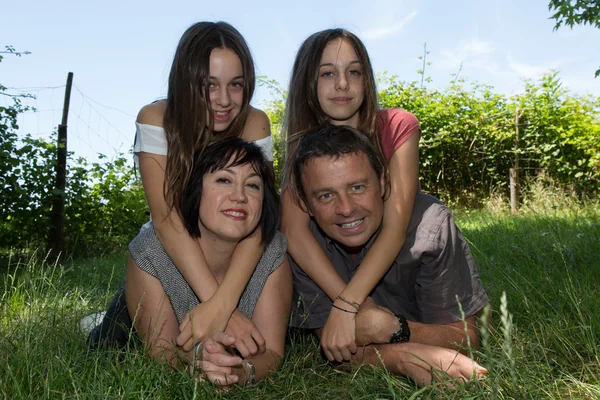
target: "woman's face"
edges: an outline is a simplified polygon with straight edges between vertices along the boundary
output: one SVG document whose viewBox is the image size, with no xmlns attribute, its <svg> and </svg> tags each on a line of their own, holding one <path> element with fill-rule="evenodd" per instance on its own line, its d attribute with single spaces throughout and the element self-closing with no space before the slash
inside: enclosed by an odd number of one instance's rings
<svg viewBox="0 0 600 400">
<path fill-rule="evenodd" d="M 261 217 L 264 192 L 263 180 L 254 170 L 250 163 L 238 166 L 230 167 L 204 175 L 199 217 L 201 236 L 206 238 L 208 233 L 227 241 L 239 241 L 254 231 Z"/>
<path fill-rule="evenodd" d="M 210 102 L 213 114 L 207 117 L 214 119 L 214 132 L 220 132 L 226 130 L 239 114 L 243 101 L 244 84 L 245 84 L 242 65 L 238 56 L 232 50 L 225 48 L 216 48 L 211 51 L 209 63 L 209 84 Z"/>
<path fill-rule="evenodd" d="M 362 66 L 358 57 L 351 44 L 342 38 L 337 38 L 328 43 L 324 50 L 320 61 L 317 85 L 317 94 L 319 103 L 322 109 L 329 117 L 332 125 L 347 125 L 357 129 L 359 119 L 359 110 L 364 98 L 364 83 Z"/>
</svg>

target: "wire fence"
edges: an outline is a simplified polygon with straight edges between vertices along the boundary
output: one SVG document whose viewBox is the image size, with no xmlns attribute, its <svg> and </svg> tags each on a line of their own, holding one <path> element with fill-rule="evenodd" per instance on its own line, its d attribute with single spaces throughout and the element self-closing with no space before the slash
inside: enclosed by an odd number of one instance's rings
<svg viewBox="0 0 600 400">
<path fill-rule="evenodd" d="M 132 114 L 114 107 L 100 103 L 84 93 L 77 85 L 73 85 L 68 116 L 68 136 L 67 145 L 68 151 L 73 152 L 75 158 L 82 157 L 90 161 L 96 161 L 100 159 L 100 154 L 111 160 L 115 158 L 120 154 L 130 153 L 134 137 L 133 123 L 136 117 Z M 0 104 L 5 106 L 12 105 L 13 97 L 17 96 L 22 105 L 29 109 L 17 116 L 18 127 L 17 134 L 21 139 L 28 135 L 50 141 L 62 120 L 65 85 L 59 86 L 31 87 L 7 87 L 7 91 L 13 96 L 0 96 Z"/>
</svg>

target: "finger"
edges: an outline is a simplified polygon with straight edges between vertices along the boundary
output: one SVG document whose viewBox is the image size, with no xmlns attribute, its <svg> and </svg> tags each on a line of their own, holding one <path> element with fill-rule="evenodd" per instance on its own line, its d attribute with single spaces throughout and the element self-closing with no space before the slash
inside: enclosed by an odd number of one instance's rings
<svg viewBox="0 0 600 400">
<path fill-rule="evenodd" d="M 252 335 L 253 341 L 257 344 L 258 348 L 258 353 L 263 354 L 266 350 L 266 342 L 263 336 L 258 329 L 254 331 L 253 331 Z"/>
<path fill-rule="evenodd" d="M 183 321 L 182 322 L 179 326 L 179 331 L 182 332 L 186 329 L 188 322 L 189 324 L 190 317 L 189 319 L 189 314 L 186 314 Z"/>
<path fill-rule="evenodd" d="M 247 340 L 243 341 L 244 345 L 246 346 L 247 350 L 251 356 L 256 356 L 258 353 L 258 347 L 251 335 Z"/>
<path fill-rule="evenodd" d="M 204 356 L 203 361 L 206 361 L 218 366 L 223 367 L 234 367 L 242 364 L 242 359 L 237 356 L 233 356 L 225 352 L 226 353 L 205 353 Z"/>
<path fill-rule="evenodd" d="M 474 361 L 472 361 L 469 365 L 465 366 L 463 373 L 463 375 L 467 376 L 467 380 L 469 380 L 473 378 L 473 377 L 478 378 L 483 378 L 488 372 L 488 370 L 480 365 Z"/>
<path fill-rule="evenodd" d="M 182 347 L 184 350 L 185 352 L 190 351 L 194 348 L 195 344 L 195 343 L 192 337 L 188 337 L 190 338 L 184 343 Z"/>
<path fill-rule="evenodd" d="M 211 337 L 204 342 L 204 348 L 207 353 L 215 353 L 222 352 L 224 349 L 223 345 L 222 345 L 214 340 Z"/>
<path fill-rule="evenodd" d="M 335 360 L 335 358 L 332 352 L 327 349 L 323 348 L 326 358 L 331 362 Z"/>
<path fill-rule="evenodd" d="M 186 325 L 187 326 L 183 329 L 185 330 L 180 330 L 180 334 L 178 336 L 176 340 L 177 345 L 182 346 L 192 338 L 192 336 L 191 327 Z"/>
<path fill-rule="evenodd" d="M 215 341 L 221 343 L 225 346 L 230 346 L 234 344 L 236 340 L 235 337 L 232 336 L 224 332 L 218 331 L 219 332 L 214 332 L 212 336 L 210 337 Z"/>
<path fill-rule="evenodd" d="M 232 374 L 228 374 L 216 372 L 205 372 L 207 377 L 212 383 L 220 385 L 225 386 L 231 385 L 237 383 L 239 379 L 236 375 Z"/>
<path fill-rule="evenodd" d="M 348 362 L 351 358 L 351 353 L 349 349 L 347 348 L 343 348 L 342 350 L 341 348 L 340 354 L 343 359 L 344 360 L 337 360 L 339 361 L 348 360 Z"/>
<path fill-rule="evenodd" d="M 242 356 L 244 358 L 248 358 L 252 355 L 250 351 L 244 342 L 240 340 L 239 340 L 235 342 L 235 347 L 239 352 Z"/>
<path fill-rule="evenodd" d="M 355 353 L 359 350 L 358 349 L 355 343 L 353 341 L 348 348 L 349 352 L 352 354 L 357 354 Z"/>
</svg>

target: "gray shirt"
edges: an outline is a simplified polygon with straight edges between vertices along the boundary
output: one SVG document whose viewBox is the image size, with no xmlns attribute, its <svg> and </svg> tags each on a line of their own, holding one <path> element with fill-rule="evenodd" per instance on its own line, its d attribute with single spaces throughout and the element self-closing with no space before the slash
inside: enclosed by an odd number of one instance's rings
<svg viewBox="0 0 600 400">
<path fill-rule="evenodd" d="M 378 305 L 386 307 L 395 313 L 403 314 L 410 320 L 425 323 L 449 323 L 459 321 L 461 317 L 458 302 L 462 305 L 463 313 L 468 317 L 480 311 L 489 301 L 479 277 L 469 246 L 454 221 L 450 210 L 433 196 L 418 192 L 407 232 L 406 242 L 390 268 L 370 294 Z M 297 327 L 314 329 L 323 327 L 330 312 L 332 303 L 328 297 L 304 272 L 290 257 L 294 283 L 293 307 L 291 325 Z M 312 219 L 310 229 L 343 280 L 349 282 L 375 239 L 377 232 L 357 256 L 352 257 L 336 242 L 325 236 Z"/>
<path fill-rule="evenodd" d="M 190 286 L 181 274 L 164 249 L 152 227 L 142 230 L 129 244 L 130 253 L 137 264 L 141 269 L 159 280 L 169 298 L 179 323 L 181 323 L 187 313 L 193 308 L 200 303 Z M 275 236 L 266 248 L 249 281 L 241 297 L 237 308 L 251 320 L 258 299 L 270 274 L 276 270 L 283 262 L 287 247 L 287 241 L 284 235 L 277 231 Z"/>
</svg>

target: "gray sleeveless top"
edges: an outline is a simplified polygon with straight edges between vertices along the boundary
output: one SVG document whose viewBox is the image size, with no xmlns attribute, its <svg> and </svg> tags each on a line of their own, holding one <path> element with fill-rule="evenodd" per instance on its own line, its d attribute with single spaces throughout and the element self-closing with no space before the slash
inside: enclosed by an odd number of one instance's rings
<svg viewBox="0 0 600 400">
<path fill-rule="evenodd" d="M 167 254 L 156 235 L 152 226 L 142 230 L 129 244 L 129 250 L 133 258 L 141 269 L 159 280 L 169 298 L 179 323 L 181 323 L 188 312 L 200 302 L 191 288 Z M 287 240 L 283 234 L 277 231 L 273 240 L 266 248 L 249 281 L 241 297 L 237 308 L 250 319 L 253 314 L 256 304 L 268 277 L 274 271 L 282 264 L 287 250 Z"/>
</svg>

